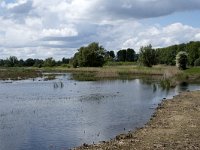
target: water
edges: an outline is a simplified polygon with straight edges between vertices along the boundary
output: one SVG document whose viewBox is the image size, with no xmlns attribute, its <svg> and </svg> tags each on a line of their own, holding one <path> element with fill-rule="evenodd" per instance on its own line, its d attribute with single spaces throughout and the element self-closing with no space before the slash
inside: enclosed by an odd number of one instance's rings
<svg viewBox="0 0 200 150">
<path fill-rule="evenodd" d="M 68 149 L 86 143 L 96 143 L 103 140 L 108 140 L 121 133 L 127 132 L 137 127 L 141 127 L 148 121 L 157 105 L 160 103 L 162 98 L 170 98 L 182 91 L 189 90 L 195 90 L 200 88 L 198 85 L 190 85 L 186 84 L 178 86 L 174 89 L 166 90 L 161 89 L 157 83 L 151 82 L 145 82 L 139 79 L 131 80 L 98 81 L 92 82 L 82 82 L 71 80 L 69 74 L 58 75 L 55 80 L 45 81 L 39 78 L 34 80 L 27 80 L 10 82 L 0 81 L 0 150 L 53 150 Z"/>
</svg>

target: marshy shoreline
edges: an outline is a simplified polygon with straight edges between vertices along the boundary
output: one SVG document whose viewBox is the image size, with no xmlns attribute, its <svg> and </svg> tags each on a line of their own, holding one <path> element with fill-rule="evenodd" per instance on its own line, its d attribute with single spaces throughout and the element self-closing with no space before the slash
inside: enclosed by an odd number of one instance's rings
<svg viewBox="0 0 200 150">
<path fill-rule="evenodd" d="M 163 100 L 161 104 L 157 107 L 155 112 L 152 116 L 149 122 L 139 129 L 137 129 L 126 134 L 121 134 L 117 136 L 114 140 L 100 142 L 99 144 L 87 145 L 89 144 L 84 144 L 79 147 L 73 149 L 75 150 L 85 150 L 83 149 L 94 150 L 98 149 L 105 150 L 111 149 L 120 150 L 129 150 L 148 149 L 152 150 L 159 149 L 188 149 L 195 150 L 200 149 L 200 119 L 199 121 L 200 115 L 200 91 L 195 91 L 189 92 L 183 92 L 176 96 L 172 99 L 167 100 Z"/>
<path fill-rule="evenodd" d="M 114 66 L 94 67 L 70 68 L 64 67 L 45 67 L 41 68 L 33 67 L 8 67 L 0 68 L 0 80 L 21 80 L 31 78 L 41 77 L 44 73 L 68 73 L 72 74 L 72 78 L 75 80 L 82 81 L 93 81 L 102 80 L 123 79 L 148 78 L 158 79 L 158 80 L 162 79 L 169 80 L 171 84 L 172 85 L 176 85 L 177 82 L 187 81 L 188 82 L 193 82 L 200 81 L 200 68 L 198 67 L 190 68 L 184 71 L 179 70 L 177 67 L 173 66 L 158 65 L 151 67 L 146 67 L 135 65 L 122 65 L 120 66 Z"/>
</svg>

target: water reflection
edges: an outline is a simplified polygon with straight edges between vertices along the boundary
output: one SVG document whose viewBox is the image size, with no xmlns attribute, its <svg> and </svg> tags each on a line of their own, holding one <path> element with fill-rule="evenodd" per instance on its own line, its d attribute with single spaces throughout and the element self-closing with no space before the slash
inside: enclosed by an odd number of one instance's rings
<svg viewBox="0 0 200 150">
<path fill-rule="evenodd" d="M 88 82 L 81 82 L 68 79 L 71 77 L 67 75 L 57 75 L 54 80 L 49 80 L 45 81 L 40 78 L 34 80 L 15 81 L 12 83 L 7 84 L 0 83 L 0 150 L 11 150 L 9 149 L 21 150 L 25 149 L 30 150 L 40 149 L 44 150 L 53 149 L 66 149 L 86 143 L 91 143 L 109 139 L 114 137 L 118 134 L 143 125 L 150 117 L 154 110 L 153 110 L 164 97 L 167 98 L 179 93 L 180 91 L 197 89 L 200 86 L 194 85 L 182 84 L 174 88 L 168 90 L 162 89 L 158 83 L 152 80 L 150 82 L 145 80 L 138 79 L 132 80 L 120 80 Z"/>
<path fill-rule="evenodd" d="M 64 86 L 63 82 L 59 81 L 60 82 L 54 82 L 53 85 L 54 89 L 63 88 Z"/>
</svg>

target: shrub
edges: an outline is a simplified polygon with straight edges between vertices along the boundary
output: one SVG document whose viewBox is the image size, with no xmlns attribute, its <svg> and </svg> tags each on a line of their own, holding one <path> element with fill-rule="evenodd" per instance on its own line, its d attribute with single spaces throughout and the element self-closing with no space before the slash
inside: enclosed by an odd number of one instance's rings
<svg viewBox="0 0 200 150">
<path fill-rule="evenodd" d="M 194 65 L 195 66 L 200 66 L 200 58 L 199 58 L 195 60 Z"/>
<path fill-rule="evenodd" d="M 188 56 L 186 52 L 182 51 L 180 51 L 176 56 L 176 66 L 181 70 L 185 70 L 187 65 L 188 60 Z"/>
<path fill-rule="evenodd" d="M 143 65 L 148 67 L 152 67 L 152 65 L 156 65 L 157 63 L 156 52 L 153 48 L 152 50 L 152 46 L 150 45 L 143 47 L 140 48 L 139 60 L 141 64 L 142 63 Z"/>
</svg>

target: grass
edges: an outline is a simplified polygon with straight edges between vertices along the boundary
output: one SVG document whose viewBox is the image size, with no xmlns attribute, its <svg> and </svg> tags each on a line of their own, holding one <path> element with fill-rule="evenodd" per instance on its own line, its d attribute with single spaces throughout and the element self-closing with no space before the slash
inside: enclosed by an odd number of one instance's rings
<svg viewBox="0 0 200 150">
<path fill-rule="evenodd" d="M 196 74 L 200 75 L 200 67 L 192 67 L 194 68 L 190 68 L 184 71 L 184 73 L 191 75 L 196 75 Z"/>
<path fill-rule="evenodd" d="M 30 78 L 34 78 L 40 76 L 41 76 L 41 72 L 38 71 L 38 70 L 31 68 L 21 68 L 16 67 L 12 68 L 0 68 L 0 79 L 3 80 L 11 79 L 12 80 L 20 80 Z"/>
<path fill-rule="evenodd" d="M 152 78 L 157 79 L 163 81 L 163 83 L 167 83 L 170 82 L 170 86 L 174 86 L 178 83 L 184 81 L 195 81 L 200 78 L 200 67 L 190 68 L 184 71 L 181 71 L 176 68 L 178 67 L 172 66 L 158 65 L 151 67 L 152 68 L 136 65 L 122 64 L 124 65 L 111 66 L 113 65 L 107 65 L 103 67 L 100 68 L 96 67 L 89 67 L 75 68 L 60 66 L 62 67 L 52 67 L 36 68 L 32 67 L 28 68 L 0 68 L 0 79 L 11 79 L 15 80 L 19 79 L 34 78 L 38 76 L 41 76 L 43 72 L 53 72 L 51 73 L 60 72 L 67 73 L 67 72 L 72 74 L 72 78 L 76 80 L 85 81 L 105 80 L 106 79 L 121 79 L 146 78 Z M 166 80 L 167 82 L 164 81 Z"/>
<path fill-rule="evenodd" d="M 191 68 L 190 68 L 184 71 L 183 74 L 183 75 L 187 77 L 187 79 L 191 81 L 192 82 L 200 82 L 200 67 L 193 67 Z"/>
</svg>

